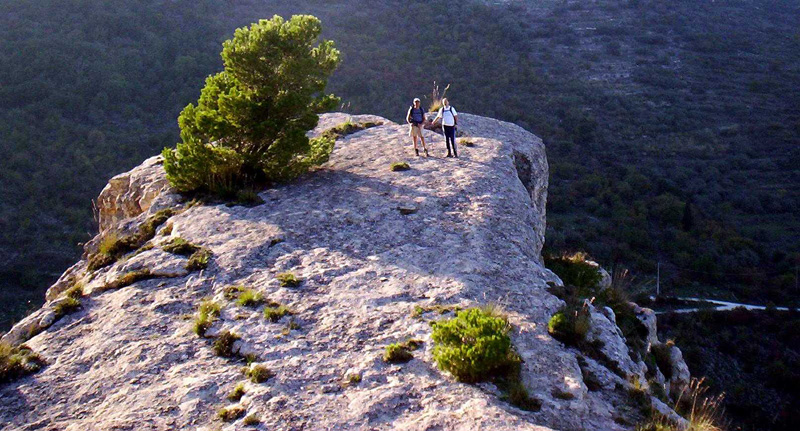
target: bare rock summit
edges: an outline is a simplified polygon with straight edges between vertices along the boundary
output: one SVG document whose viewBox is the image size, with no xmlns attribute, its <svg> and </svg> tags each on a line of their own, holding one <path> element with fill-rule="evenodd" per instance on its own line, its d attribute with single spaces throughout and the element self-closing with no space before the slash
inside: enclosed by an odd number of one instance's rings
<svg viewBox="0 0 800 431">
<path fill-rule="evenodd" d="M 86 254 L 48 291 L 48 302 L 4 335 L 3 342 L 26 345 L 47 361 L 42 371 L 0 386 L 0 430 L 240 430 L 257 421 L 256 430 L 631 430 L 626 377 L 549 336 L 547 321 L 564 303 L 546 290 L 559 279 L 542 265 L 548 173 L 544 145 L 539 138 L 513 124 L 468 114 L 460 114 L 461 131 L 472 145 L 460 147 L 458 159 L 445 158 L 442 136 L 425 131 L 432 157 L 414 157 L 406 127 L 376 116 L 336 114 L 323 114 L 314 135 L 346 121 L 381 123 L 339 139 L 328 163 L 293 182 L 260 192 L 261 204 L 243 205 L 189 201 L 170 190 L 158 157 L 147 160 L 142 166 L 112 179 L 98 200 L 102 233 L 86 246 Z M 431 321 L 452 317 L 454 308 L 496 303 L 509 315 L 512 339 L 522 360 L 522 383 L 542 407 L 529 412 L 513 406 L 492 383 L 464 384 L 438 369 L 432 357 Z M 628 355 L 614 319 L 594 314 L 605 326 L 595 334 L 611 349 L 618 368 L 639 376 L 642 370 Z M 422 341 L 410 362 L 395 364 L 383 361 L 386 346 L 411 339 Z M 80 307 L 66 314 L 58 302 L 81 288 Z M 406 161 L 411 169 L 393 172 L 391 164 Z M 109 237 L 125 240 L 109 253 Z M 207 322 L 198 329 L 197 315 L 204 313 Z M 589 374 L 602 385 L 587 384 Z"/>
</svg>

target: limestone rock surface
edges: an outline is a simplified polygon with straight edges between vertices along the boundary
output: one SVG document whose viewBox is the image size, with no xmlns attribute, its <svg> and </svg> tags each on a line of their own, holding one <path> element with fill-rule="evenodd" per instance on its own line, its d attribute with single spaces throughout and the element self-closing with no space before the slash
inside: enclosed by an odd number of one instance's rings
<svg viewBox="0 0 800 431">
<path fill-rule="evenodd" d="M 460 159 L 446 159 L 442 136 L 425 131 L 433 157 L 414 157 L 406 127 L 378 117 L 325 114 L 314 134 L 347 120 L 385 123 L 339 139 L 328 163 L 293 182 L 260 192 L 264 203 L 253 207 L 183 203 L 168 187 L 157 157 L 111 181 L 98 200 L 102 229 L 133 229 L 158 208 L 174 207 L 176 212 L 142 248 L 92 273 L 82 259 L 49 292 L 47 305 L 7 333 L 8 341 L 27 344 L 50 364 L 38 373 L 0 386 L 0 428 L 4 430 L 239 430 L 243 420 L 222 423 L 215 415 L 221 407 L 240 407 L 261 419 L 260 430 L 620 430 L 630 428 L 619 421 L 621 377 L 549 336 L 546 322 L 564 303 L 547 291 L 547 282 L 561 282 L 542 266 L 548 169 L 542 140 L 515 125 L 461 113 L 460 126 L 475 146 L 459 148 Z M 522 359 L 522 384 L 542 404 L 540 411 L 523 411 L 508 403 L 493 384 L 465 385 L 439 370 L 433 360 L 430 321 L 454 316 L 435 306 L 468 306 L 499 303 L 513 324 L 512 339 Z M 211 344 L 226 331 L 238 335 L 231 351 L 271 370 L 273 377 L 256 384 L 242 374 L 243 359 L 216 356 Z M 206 269 L 189 269 L 187 257 L 164 251 L 164 245 L 179 237 L 212 253 Z M 413 338 L 423 341 L 408 364 L 387 364 L 381 359 L 387 345 Z M 75 283 L 83 283 L 85 293 L 78 310 L 57 319 L 51 315 L 53 304 Z M 201 338 L 193 332 L 193 319 L 204 298 L 220 303 L 221 313 Z M 260 293 L 268 303 L 242 307 L 230 299 L 230 286 L 246 286 Z M 609 318 L 599 313 L 609 346 L 622 349 L 618 329 Z M 283 317 L 265 320 L 263 307 L 281 304 L 290 311 Z M 589 389 L 583 375 L 588 367 L 605 377 L 600 387 Z M 228 395 L 241 382 L 246 393 L 231 405 Z M 301 281 L 295 286 L 280 281 L 280 273 L 292 273 Z M 145 278 L 108 288 L 127 276 L 145 273 Z M 390 164 L 406 161 L 412 169 L 393 173 Z"/>
</svg>

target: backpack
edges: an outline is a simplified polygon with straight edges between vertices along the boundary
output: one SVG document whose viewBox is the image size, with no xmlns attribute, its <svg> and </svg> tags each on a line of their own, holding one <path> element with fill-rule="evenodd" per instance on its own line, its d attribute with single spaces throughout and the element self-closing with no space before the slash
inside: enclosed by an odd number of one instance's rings
<svg viewBox="0 0 800 431">
<path fill-rule="evenodd" d="M 454 125 L 455 123 L 455 116 L 452 111 L 452 106 L 446 108 L 444 107 L 442 107 L 442 122 L 444 122 L 444 113 L 446 112 L 450 114 L 453 120 Z"/>
<path fill-rule="evenodd" d="M 409 113 L 407 120 L 413 123 L 417 124 L 424 123 L 425 119 L 425 111 L 421 108 L 414 108 L 412 104 Z"/>
</svg>

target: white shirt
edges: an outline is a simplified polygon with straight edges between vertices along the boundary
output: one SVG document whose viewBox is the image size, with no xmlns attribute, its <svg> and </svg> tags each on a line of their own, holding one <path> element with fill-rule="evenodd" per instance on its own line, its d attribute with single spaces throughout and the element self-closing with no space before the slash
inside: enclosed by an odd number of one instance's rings
<svg viewBox="0 0 800 431">
<path fill-rule="evenodd" d="M 449 106 L 446 111 L 444 107 L 441 107 L 436 117 L 442 118 L 442 124 L 446 126 L 455 126 L 455 118 L 458 114 L 456 110 L 451 106 Z"/>
</svg>

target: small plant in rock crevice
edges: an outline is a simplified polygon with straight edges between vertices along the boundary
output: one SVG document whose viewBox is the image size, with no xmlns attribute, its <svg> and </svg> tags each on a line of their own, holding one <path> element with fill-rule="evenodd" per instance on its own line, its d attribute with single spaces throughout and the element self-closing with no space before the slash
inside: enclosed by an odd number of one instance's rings
<svg viewBox="0 0 800 431">
<path fill-rule="evenodd" d="M 277 322 L 284 316 L 293 314 L 288 308 L 283 305 L 277 304 L 270 304 L 269 306 L 265 307 L 263 313 L 265 318 L 273 322 Z"/>
<path fill-rule="evenodd" d="M 275 376 L 275 373 L 271 371 L 268 367 L 261 365 L 256 364 L 244 369 L 244 374 L 249 378 L 251 382 L 256 383 L 261 383 L 265 382 Z"/>
<path fill-rule="evenodd" d="M 238 402 L 246 392 L 245 388 L 244 383 L 238 383 L 234 388 L 228 395 L 227 398 L 230 401 L 234 402 Z"/>
<path fill-rule="evenodd" d="M 58 302 L 53 309 L 53 310 L 56 315 L 58 319 L 68 314 L 70 314 L 79 309 L 82 303 L 77 299 L 70 297 L 66 297 Z"/>
<path fill-rule="evenodd" d="M 30 374 L 38 372 L 46 363 L 42 357 L 25 345 L 14 347 L 6 343 L 0 343 L 0 384 L 16 380 Z"/>
<path fill-rule="evenodd" d="M 253 414 L 246 416 L 243 421 L 244 426 L 253 426 L 257 425 L 261 423 L 261 421 L 257 415 Z"/>
<path fill-rule="evenodd" d="M 217 356 L 229 358 L 234 356 L 233 350 L 233 346 L 236 341 L 241 339 L 240 336 L 232 332 L 226 330 L 222 332 L 218 335 L 214 341 L 213 346 L 214 351 Z"/>
<path fill-rule="evenodd" d="M 206 269 L 209 264 L 211 258 L 213 253 L 209 249 L 205 248 L 200 248 L 200 249 L 191 254 L 185 268 L 190 271 L 196 271 Z"/>
<path fill-rule="evenodd" d="M 224 422 L 232 422 L 241 418 L 246 414 L 246 410 L 242 407 L 238 406 L 233 406 L 235 407 L 221 408 L 218 411 L 217 417 Z"/>
<path fill-rule="evenodd" d="M 217 303 L 210 300 L 204 300 L 200 305 L 198 309 L 198 313 L 195 319 L 193 329 L 196 334 L 201 337 L 204 337 L 206 332 L 219 317 L 221 312 L 221 306 Z"/>
<path fill-rule="evenodd" d="M 253 289 L 246 288 L 240 292 L 236 301 L 237 305 L 245 307 L 255 307 L 265 302 L 263 295 Z"/>
<path fill-rule="evenodd" d="M 421 346 L 422 342 L 420 340 L 410 339 L 404 342 L 391 344 L 387 346 L 383 357 L 384 362 L 391 363 L 404 363 L 410 361 L 413 357 L 412 351 L 416 350 Z"/>
<path fill-rule="evenodd" d="M 99 243 L 96 251 L 88 256 L 88 270 L 91 272 L 109 265 L 115 262 L 124 255 L 138 249 L 148 241 L 154 237 L 157 229 L 160 226 L 176 213 L 174 209 L 168 208 L 159 211 L 147 218 L 138 228 L 133 234 L 123 236 L 120 232 L 114 231 L 109 231 L 104 233 Z"/>
<path fill-rule="evenodd" d="M 155 278 L 159 278 L 159 276 L 152 274 L 150 270 L 145 268 L 140 270 L 130 271 L 124 274 L 115 280 L 103 286 L 102 291 L 118 289 L 129 286 L 137 282 Z"/>
<path fill-rule="evenodd" d="M 280 273 L 276 275 L 276 279 L 277 279 L 282 287 L 298 287 L 302 283 L 302 279 L 301 279 L 294 274 L 290 272 L 283 272 L 285 273 Z"/>
<path fill-rule="evenodd" d="M 394 162 L 396 163 L 392 163 L 390 167 L 391 171 L 396 171 L 394 172 L 402 171 L 406 171 L 411 169 L 410 165 L 406 162 Z"/>
<path fill-rule="evenodd" d="M 200 247 L 196 245 L 191 243 L 184 239 L 179 237 L 177 237 L 162 246 L 163 250 L 169 253 L 184 256 L 190 256 L 194 253 L 200 249 Z"/>
</svg>

